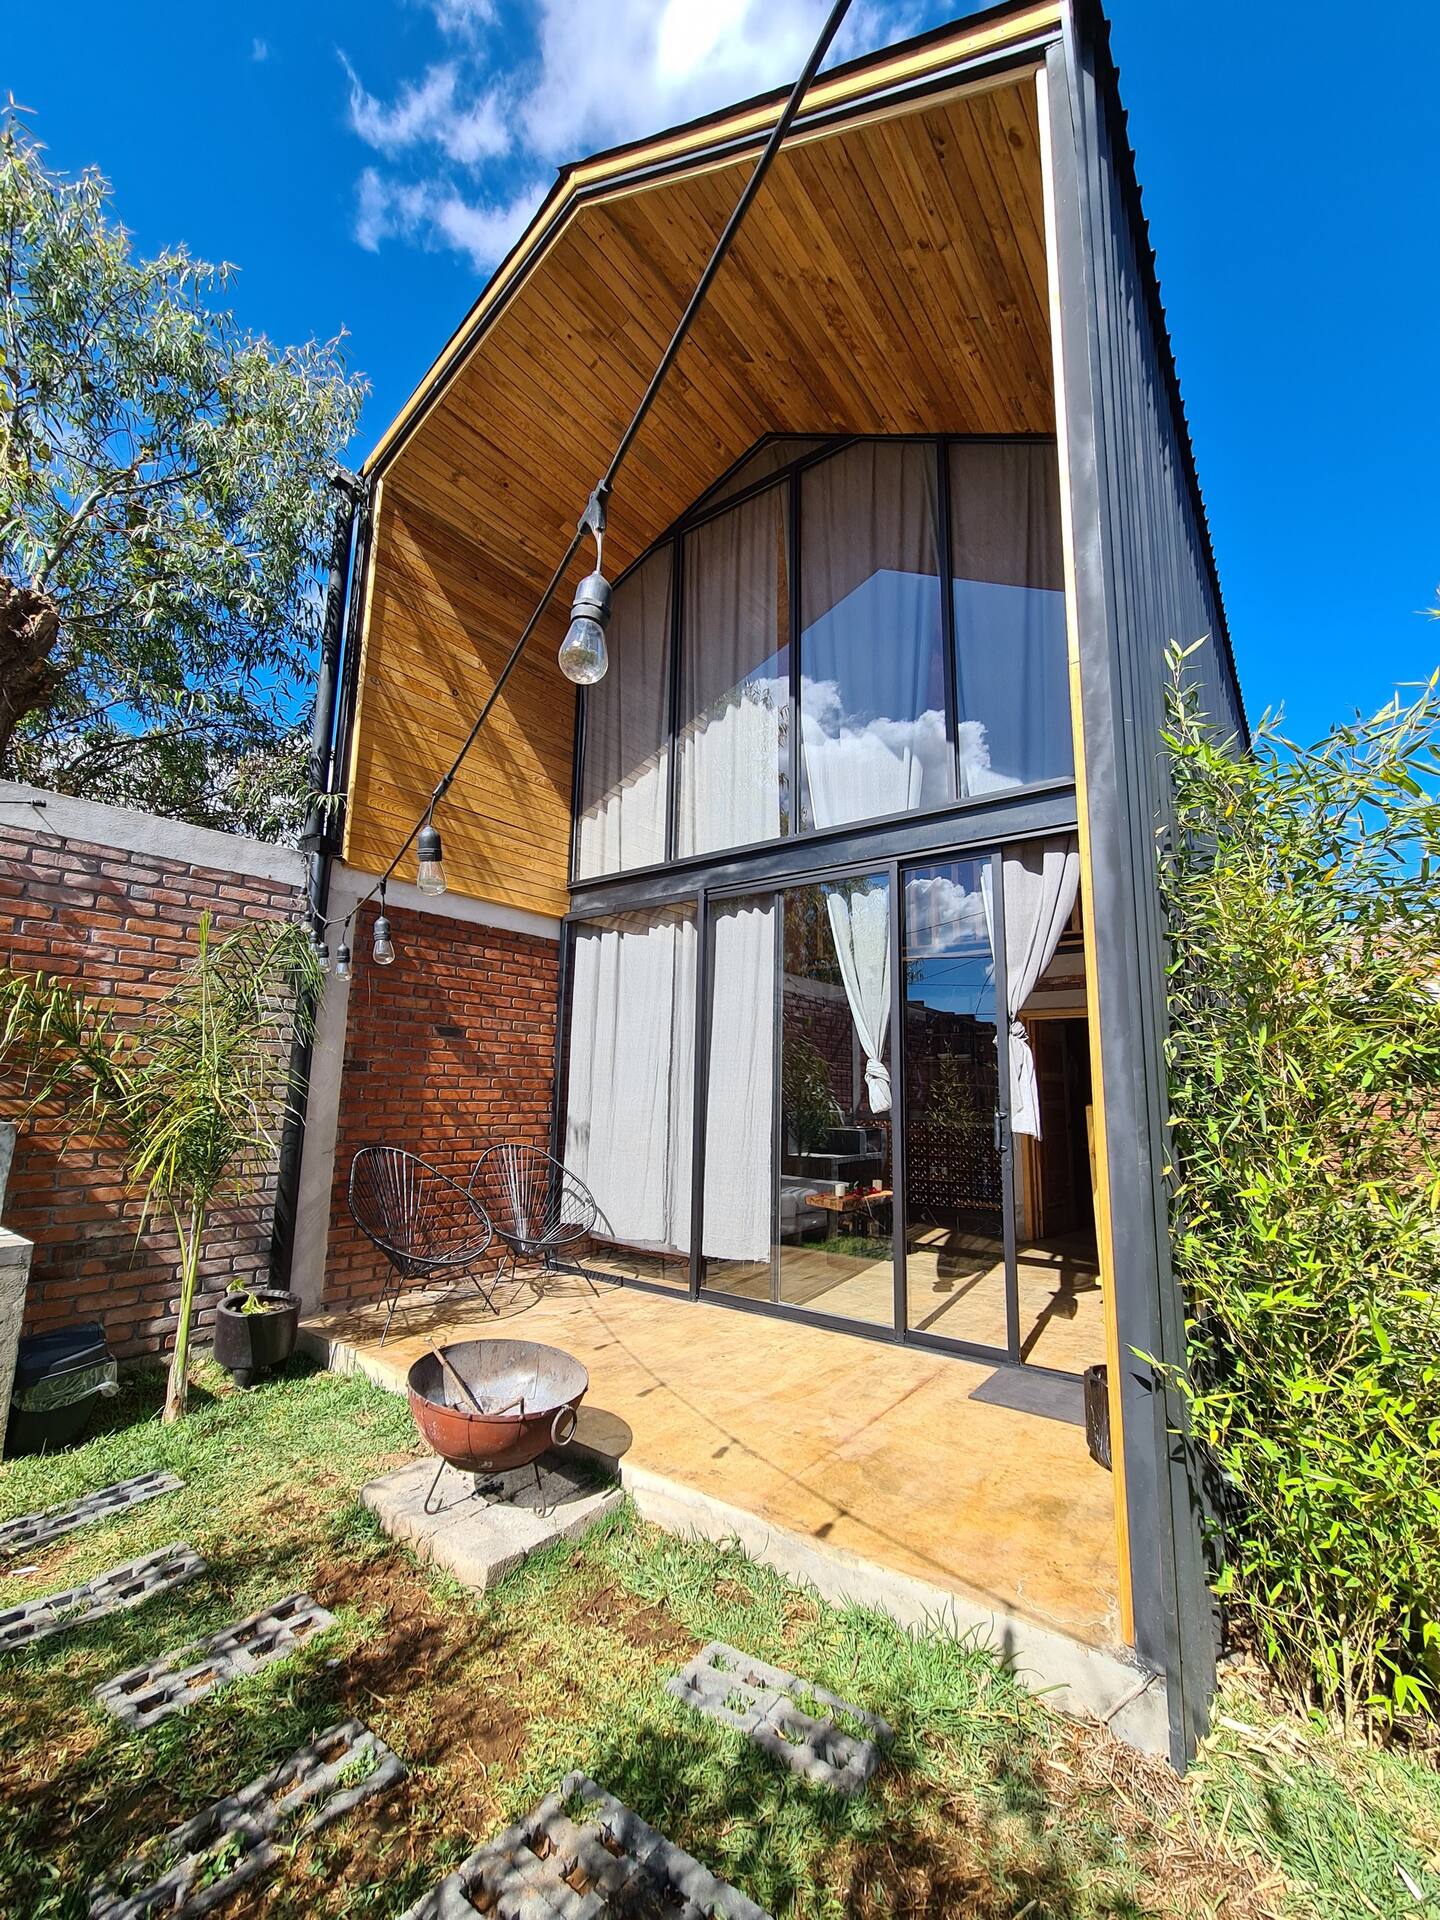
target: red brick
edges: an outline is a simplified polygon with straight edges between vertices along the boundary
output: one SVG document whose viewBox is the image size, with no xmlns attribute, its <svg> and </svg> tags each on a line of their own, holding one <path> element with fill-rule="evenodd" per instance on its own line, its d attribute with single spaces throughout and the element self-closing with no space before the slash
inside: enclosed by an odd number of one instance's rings
<svg viewBox="0 0 1440 1920">
<path fill-rule="evenodd" d="M 292 917 L 300 904 L 294 891 L 281 884 L 76 841 L 9 825 L 0 830 L 0 960 L 25 972 L 41 971 L 113 997 L 122 1020 L 142 1024 L 148 1003 L 165 992 L 190 957 L 195 921 L 208 908 L 222 925 L 245 917 Z M 152 1219 L 141 1233 L 143 1199 L 127 1182 L 115 1151 L 82 1137 L 70 1142 L 58 1119 L 39 1117 L 22 1128 L 6 1204 L 6 1225 L 37 1242 L 25 1322 L 30 1329 L 52 1326 L 77 1313 L 104 1321 L 116 1351 L 126 1357 L 163 1352 L 172 1334 L 177 1291 L 176 1250 L 169 1225 Z M 211 1225 L 201 1303 L 202 1315 L 211 1311 L 228 1278 L 262 1276 L 269 1267 L 273 1174 L 259 1203 L 221 1211 Z M 19 1110 L 19 1088 L 0 1084 L 5 1108 Z"/>
</svg>

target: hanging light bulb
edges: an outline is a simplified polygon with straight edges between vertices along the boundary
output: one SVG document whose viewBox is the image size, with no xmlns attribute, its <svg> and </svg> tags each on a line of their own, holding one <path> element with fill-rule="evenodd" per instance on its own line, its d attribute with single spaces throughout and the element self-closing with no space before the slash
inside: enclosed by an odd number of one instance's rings
<svg viewBox="0 0 1440 1920">
<path fill-rule="evenodd" d="M 440 831 L 428 820 L 419 832 L 416 843 L 418 860 L 417 886 L 422 893 L 433 895 L 443 894 L 446 890 L 446 880 L 443 865 L 443 851 Z"/>
<path fill-rule="evenodd" d="M 580 581 L 572 606 L 570 626 L 559 652 L 559 664 L 566 677 L 579 686 L 598 683 L 608 670 L 608 654 L 604 632 L 610 618 L 612 590 L 602 573 L 596 571 Z"/>
<path fill-rule="evenodd" d="M 335 966 L 335 974 L 338 979 L 348 980 L 353 972 L 351 950 L 346 941 L 342 940 L 337 947 Z"/>
<path fill-rule="evenodd" d="M 374 923 L 372 957 L 374 963 L 380 966 L 392 965 L 396 957 L 388 917 L 382 912 L 377 917 Z"/>
<path fill-rule="evenodd" d="M 327 975 L 330 970 L 330 960 L 328 948 L 323 940 L 320 928 L 312 923 L 309 929 L 309 939 L 313 956 L 320 972 Z"/>
<path fill-rule="evenodd" d="M 612 590 L 603 573 L 603 541 L 606 528 L 606 505 L 608 490 L 603 481 L 591 495 L 578 530 L 591 532 L 596 548 L 595 569 L 579 583 L 572 606 L 570 624 L 559 652 L 559 664 L 563 673 L 576 685 L 590 685 L 602 680 L 609 666 L 605 635 L 611 612 Z"/>
</svg>

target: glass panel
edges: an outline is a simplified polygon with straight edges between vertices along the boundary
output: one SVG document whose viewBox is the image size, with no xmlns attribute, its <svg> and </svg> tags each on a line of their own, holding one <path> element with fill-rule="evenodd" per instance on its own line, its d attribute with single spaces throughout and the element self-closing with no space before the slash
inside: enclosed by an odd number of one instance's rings
<svg viewBox="0 0 1440 1920">
<path fill-rule="evenodd" d="M 1060 951 L 1047 978 L 1076 980 L 1083 1010 L 1072 1016 L 1040 1012 L 1040 993 L 1023 1010 L 1034 1056 L 1040 1136 L 1016 1136 L 1019 1187 L 1017 1267 L 1021 1359 L 1075 1375 L 1105 1359 L 1105 1337 L 1095 1226 L 1089 1141 L 1092 1124 L 1088 1034 L 1083 1009 L 1083 959 L 1077 946 Z"/>
<path fill-rule="evenodd" d="M 649 914 L 629 913 L 579 924 L 574 931 L 569 984 L 565 1165 L 592 1190 L 600 1209 L 595 1255 L 586 1260 L 598 1270 L 689 1287 L 696 931 L 694 908 L 687 906 Z"/>
<path fill-rule="evenodd" d="M 741 492 L 813 452 L 817 452 L 827 444 L 823 438 L 786 437 L 769 443 L 755 452 L 704 498 L 703 505 L 714 505 Z"/>
<path fill-rule="evenodd" d="M 781 1122 L 778 1240 L 778 1298 L 839 1317 L 891 1325 L 894 1318 L 893 1210 L 889 1074 L 890 914 L 888 879 L 882 874 L 790 889 L 785 897 L 781 1034 Z"/>
<path fill-rule="evenodd" d="M 1057 455 L 1053 444 L 971 442 L 952 446 L 950 478 L 956 636 L 956 682 L 961 795 L 980 794 L 1074 774 L 1061 565 Z"/>
<path fill-rule="evenodd" d="M 869 443 L 854 446 L 801 475 L 802 590 L 801 683 L 804 826 L 822 828 L 943 803 L 953 795 L 952 760 L 946 737 L 943 641 L 939 575 L 936 453 L 930 445 Z"/>
<path fill-rule="evenodd" d="M 880 1324 L 893 1321 L 893 1261 L 889 1089 L 890 903 L 886 876 L 872 875 L 727 902 L 715 910 L 705 1196 L 705 1285 L 710 1289 Z"/>
<path fill-rule="evenodd" d="M 989 934 L 989 861 L 969 859 L 908 870 L 904 883 L 906 1277 L 908 1326 L 1002 1350 L 1007 1344 L 1003 1166 L 995 1127 L 999 1103 L 995 974 Z"/>
<path fill-rule="evenodd" d="M 685 718 L 679 741 L 678 851 L 682 856 L 775 838 L 787 829 L 790 811 L 788 765 L 788 639 L 787 488 L 783 485 L 714 519 L 686 538 L 684 560 L 684 640 L 682 652 L 682 712 Z"/>
<path fill-rule="evenodd" d="M 605 679 L 587 690 L 580 816 L 576 824 L 576 872 L 583 879 L 661 862 L 665 856 L 666 786 L 668 758 L 672 548 L 668 543 L 628 575 L 616 589 L 609 632 L 610 668 Z"/>
<path fill-rule="evenodd" d="M 776 1199 L 775 1169 L 776 1003 L 776 896 L 769 893 L 717 904 L 712 915 L 712 1003 L 707 1081 L 703 1250 L 705 1257 L 704 1284 L 711 1289 L 767 1301 L 772 1298 L 772 1245 Z"/>
</svg>

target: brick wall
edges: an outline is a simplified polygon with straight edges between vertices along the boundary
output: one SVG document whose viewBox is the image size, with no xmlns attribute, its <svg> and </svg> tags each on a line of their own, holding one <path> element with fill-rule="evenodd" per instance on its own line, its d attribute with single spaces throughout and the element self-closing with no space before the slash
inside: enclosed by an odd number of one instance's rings
<svg viewBox="0 0 1440 1920">
<path fill-rule="evenodd" d="M 290 883 L 138 852 L 43 830 L 29 809 L 6 807 L 0 818 L 0 962 L 22 971 L 39 971 L 114 998 L 123 1019 L 143 1024 L 146 1006 L 172 982 L 191 954 L 194 923 L 207 907 L 221 935 L 246 920 L 294 914 L 299 896 Z M 5 1226 L 36 1242 L 24 1327 L 33 1332 L 74 1317 L 101 1320 L 114 1350 L 121 1357 L 161 1353 L 169 1346 L 178 1296 L 174 1235 L 158 1221 L 140 1231 L 141 1208 L 113 1151 L 88 1145 L 67 1146 L 60 1120 L 39 1118 L 22 1126 L 5 1203 Z M 208 1313 L 229 1278 L 263 1276 L 268 1266 L 273 1195 L 270 1189 L 253 1205 L 219 1213 L 209 1231 L 197 1331 L 208 1338 Z M 18 1089 L 0 1085 L 0 1113 L 17 1111 Z M 221 836 L 206 834 L 203 841 L 213 848 Z"/>
<path fill-rule="evenodd" d="M 464 1183 L 484 1146 L 508 1139 L 548 1148 L 554 1071 L 559 950 L 556 940 L 395 908 L 389 912 L 398 956 L 390 968 L 376 968 L 370 960 L 374 909 L 363 909 L 352 944 L 359 959 L 351 986 L 334 1167 L 332 1213 L 324 1296 L 327 1307 L 374 1300 L 384 1283 L 384 1259 L 354 1226 L 345 1197 L 351 1160 L 360 1147 L 374 1143 L 405 1147 Z"/>
</svg>

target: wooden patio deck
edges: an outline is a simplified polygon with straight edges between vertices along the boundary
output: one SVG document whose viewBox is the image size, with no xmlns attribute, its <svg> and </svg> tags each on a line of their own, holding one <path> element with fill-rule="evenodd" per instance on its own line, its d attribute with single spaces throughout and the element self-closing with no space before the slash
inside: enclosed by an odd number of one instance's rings
<svg viewBox="0 0 1440 1920">
<path fill-rule="evenodd" d="M 566 1275 L 538 1298 L 527 1288 L 512 1289 L 498 1321 L 477 1299 L 458 1295 L 400 1313 L 383 1349 L 378 1307 L 314 1316 L 306 1323 L 306 1343 L 340 1369 L 355 1367 L 400 1393 L 410 1364 L 432 1342 L 501 1334 L 556 1344 L 582 1359 L 592 1379 L 577 1437 L 588 1449 L 728 1506 L 837 1556 L 906 1576 L 1003 1616 L 1015 1616 L 1094 1648 L 1117 1643 L 1117 1570 L 1110 1476 L 1090 1461 L 1081 1427 L 971 1398 L 991 1370 L 971 1362 L 633 1289 L 603 1289 L 598 1299 Z"/>
</svg>

